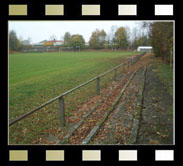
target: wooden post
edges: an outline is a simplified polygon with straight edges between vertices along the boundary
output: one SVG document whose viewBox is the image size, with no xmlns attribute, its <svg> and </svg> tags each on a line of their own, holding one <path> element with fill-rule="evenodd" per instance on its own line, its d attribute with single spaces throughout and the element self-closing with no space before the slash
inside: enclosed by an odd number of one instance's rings
<svg viewBox="0 0 183 166">
<path fill-rule="evenodd" d="M 131 59 L 129 59 L 129 67 L 131 67 Z"/>
<path fill-rule="evenodd" d="M 117 76 L 117 69 L 114 69 L 114 79 L 116 82 Z"/>
<path fill-rule="evenodd" d="M 59 114 L 60 126 L 61 128 L 65 126 L 65 118 L 64 105 L 64 99 L 65 98 L 61 97 L 58 99 L 59 103 Z"/>
<path fill-rule="evenodd" d="M 97 78 L 96 86 L 96 90 L 98 95 L 100 95 L 100 77 Z"/>
</svg>

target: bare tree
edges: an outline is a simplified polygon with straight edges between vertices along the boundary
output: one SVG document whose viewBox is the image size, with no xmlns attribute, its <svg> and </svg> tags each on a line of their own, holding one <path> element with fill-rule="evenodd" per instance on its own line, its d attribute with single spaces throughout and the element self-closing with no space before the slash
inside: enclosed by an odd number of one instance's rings
<svg viewBox="0 0 183 166">
<path fill-rule="evenodd" d="M 115 34 L 118 28 L 116 28 L 118 27 L 113 25 L 110 30 L 109 35 L 109 39 L 112 50 L 113 50 L 113 46 L 115 43 Z"/>
<path fill-rule="evenodd" d="M 56 36 L 55 35 L 51 35 L 53 36 L 50 36 L 49 40 L 56 40 Z"/>
</svg>

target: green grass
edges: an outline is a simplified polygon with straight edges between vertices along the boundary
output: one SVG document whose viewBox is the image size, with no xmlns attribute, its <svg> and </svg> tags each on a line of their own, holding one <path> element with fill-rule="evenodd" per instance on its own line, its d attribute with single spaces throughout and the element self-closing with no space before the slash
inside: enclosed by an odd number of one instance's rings
<svg viewBox="0 0 183 166">
<path fill-rule="evenodd" d="M 173 68 L 168 65 L 169 64 L 162 63 L 158 65 L 157 68 L 158 72 L 157 73 L 159 77 L 161 82 L 164 84 L 169 94 L 173 97 Z"/>
<path fill-rule="evenodd" d="M 163 61 L 159 61 L 161 62 L 157 64 L 157 74 L 160 80 L 164 85 L 169 95 L 173 98 L 173 68 L 169 66 L 171 65 L 164 63 Z M 169 114 L 169 115 L 173 117 L 173 103 L 169 108 L 168 112 Z"/>
<path fill-rule="evenodd" d="M 160 79 L 164 84 L 168 92 L 173 99 L 173 68 L 171 67 L 167 64 L 162 64 L 158 66 L 158 70 L 159 70 L 158 74 Z M 173 117 L 173 104 L 172 104 L 169 109 L 168 111 L 170 116 Z"/>
<path fill-rule="evenodd" d="M 10 54 L 9 59 L 9 118 L 10 120 L 14 119 L 36 107 L 50 99 L 57 96 L 66 91 L 102 73 L 123 62 L 125 58 L 135 54 L 134 52 L 62 52 L 58 53 L 30 53 Z M 30 144 L 38 141 L 39 137 L 44 137 L 44 133 L 48 132 L 49 130 L 53 130 L 59 126 L 58 115 L 58 104 L 57 101 L 42 109 L 36 113 L 25 119 L 10 127 L 9 134 L 9 144 Z M 95 94 L 96 83 L 94 82 L 72 93 L 65 97 L 66 109 L 66 116 L 72 116 L 72 111 L 77 104 L 81 103 L 90 96 Z M 103 87 L 109 80 L 109 78 L 104 78 L 101 80 Z"/>
</svg>

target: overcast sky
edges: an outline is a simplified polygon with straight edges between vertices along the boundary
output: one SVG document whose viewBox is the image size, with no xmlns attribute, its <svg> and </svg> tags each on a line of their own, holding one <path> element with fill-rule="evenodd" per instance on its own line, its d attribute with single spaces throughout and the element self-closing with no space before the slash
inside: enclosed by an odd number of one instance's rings
<svg viewBox="0 0 183 166">
<path fill-rule="evenodd" d="M 107 34 L 110 30 L 113 25 L 118 27 L 125 26 L 123 27 L 127 26 L 130 28 L 131 32 L 133 28 L 138 26 L 139 21 L 9 21 L 9 30 L 15 30 L 17 34 L 18 37 L 22 37 L 23 41 L 29 38 L 30 36 L 31 40 L 31 43 L 35 43 L 39 42 L 43 40 L 49 40 L 49 38 L 53 35 L 55 35 L 57 40 L 59 40 L 64 36 L 65 32 L 70 32 L 72 36 L 72 34 L 82 34 L 86 42 L 88 42 L 92 32 L 97 29 L 102 30 L 100 29 L 104 29 Z"/>
</svg>

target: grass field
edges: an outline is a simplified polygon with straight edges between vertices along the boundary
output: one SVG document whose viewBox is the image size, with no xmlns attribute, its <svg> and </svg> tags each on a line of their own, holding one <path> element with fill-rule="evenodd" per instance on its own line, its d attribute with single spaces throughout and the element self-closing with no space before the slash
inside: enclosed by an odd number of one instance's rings
<svg viewBox="0 0 183 166">
<path fill-rule="evenodd" d="M 160 80 L 165 86 L 165 87 L 167 90 L 167 91 L 172 98 L 173 98 L 173 89 L 174 91 L 173 86 L 173 68 L 168 65 L 170 64 L 162 63 L 161 64 L 161 60 L 160 62 L 157 66 L 157 74 Z M 169 109 L 170 116 L 171 114 L 173 117 L 173 102 L 171 106 Z"/>
<path fill-rule="evenodd" d="M 14 119 L 36 107 L 50 99 L 78 85 L 104 72 L 121 63 L 130 56 L 137 54 L 133 52 L 62 52 L 58 53 L 24 53 L 10 54 L 9 59 L 9 120 Z M 40 135 L 42 131 L 48 131 L 52 128 L 58 128 L 58 115 L 57 111 L 58 104 L 55 102 L 26 119 L 10 127 L 9 134 L 9 144 L 27 144 L 36 143 L 36 139 L 41 137 Z M 74 109 L 75 105 L 81 103 L 87 97 L 95 93 L 95 82 L 82 91 L 82 87 L 78 92 L 74 92 L 68 99 L 66 102 L 69 110 Z M 104 79 L 102 85 L 103 87 L 107 83 L 108 79 Z M 67 111 L 66 115 L 71 115 L 72 111 Z"/>
</svg>

